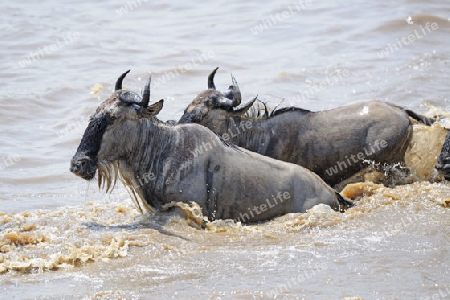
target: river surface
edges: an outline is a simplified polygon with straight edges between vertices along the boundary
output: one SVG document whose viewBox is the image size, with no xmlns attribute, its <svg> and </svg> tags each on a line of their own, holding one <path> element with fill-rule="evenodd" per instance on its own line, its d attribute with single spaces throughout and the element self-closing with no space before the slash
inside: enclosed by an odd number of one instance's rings
<svg viewBox="0 0 450 300">
<path fill-rule="evenodd" d="M 356 101 L 376 99 L 393 102 L 423 114 L 450 111 L 450 3 L 446 1 L 401 0 L 397 1 L 275 1 L 268 3 L 253 1 L 166 2 L 144 1 L 24 1 L 2 2 L 0 28 L 1 43 L 0 52 L 0 293 L 0 299 L 450 299 L 450 183 L 421 182 L 389 188 L 368 183 L 349 187 L 343 192 L 352 197 L 360 194 L 358 205 L 343 214 L 320 205 L 305 214 L 290 214 L 262 224 L 246 226 L 227 221 L 210 222 L 204 230 L 197 225 L 202 218 L 195 207 L 182 207 L 173 212 L 140 216 L 122 185 L 109 194 L 99 191 L 95 182 L 88 183 L 74 176 L 68 169 L 90 115 L 111 93 L 116 79 L 124 71 L 131 69 L 123 87 L 140 92 L 148 75 L 152 74 L 152 101 L 166 99 L 159 117 L 163 120 L 179 119 L 183 110 L 198 92 L 206 88 L 207 74 L 217 66 L 216 87 L 226 89 L 231 82 L 230 73 L 236 77 L 245 101 L 256 96 L 274 106 L 294 105 L 311 110 L 324 110 Z"/>
</svg>

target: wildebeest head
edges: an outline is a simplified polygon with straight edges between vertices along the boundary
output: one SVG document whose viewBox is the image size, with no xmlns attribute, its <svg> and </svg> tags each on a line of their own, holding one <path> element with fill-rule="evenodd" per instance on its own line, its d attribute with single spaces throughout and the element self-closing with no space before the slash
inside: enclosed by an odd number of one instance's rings
<svg viewBox="0 0 450 300">
<path fill-rule="evenodd" d="M 102 175 L 106 176 L 107 189 L 109 189 L 111 182 L 111 174 L 117 175 L 117 168 L 111 163 L 129 154 L 130 150 L 125 147 L 121 146 L 126 138 L 122 133 L 130 128 L 133 122 L 137 122 L 143 118 L 153 118 L 162 109 L 163 103 L 163 99 L 149 107 L 151 77 L 148 79 L 141 96 L 133 92 L 122 89 L 122 81 L 129 72 L 129 70 L 119 77 L 115 86 L 115 92 L 97 108 L 96 112 L 91 117 L 76 153 L 71 160 L 70 171 L 86 180 L 90 180 L 94 178 L 97 168 L 99 175 L 99 186 L 102 181 Z M 114 181 L 118 178 L 114 175 Z"/>
<path fill-rule="evenodd" d="M 235 79 L 232 75 L 232 85 L 224 92 L 217 91 L 214 82 L 214 77 L 218 68 L 217 66 L 208 77 L 208 89 L 200 93 L 185 110 L 184 113 L 179 122 L 182 123 L 202 123 L 206 118 L 217 119 L 227 119 L 235 115 L 243 115 L 252 105 L 256 98 L 251 101 L 242 108 L 238 109 L 234 109 L 241 103 L 241 92 Z"/>
</svg>

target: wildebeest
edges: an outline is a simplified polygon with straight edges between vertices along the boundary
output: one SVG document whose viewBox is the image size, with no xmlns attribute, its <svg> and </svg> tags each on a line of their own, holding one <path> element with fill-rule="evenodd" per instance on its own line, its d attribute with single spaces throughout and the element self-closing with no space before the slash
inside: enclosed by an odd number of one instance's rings
<svg viewBox="0 0 450 300">
<path fill-rule="evenodd" d="M 180 201 L 186 203 L 197 202 L 210 220 L 219 219 L 232 219 L 244 222 L 254 222 L 266 220 L 290 212 L 303 212 L 317 204 L 324 203 L 336 210 L 353 204 L 342 197 L 315 174 L 297 165 L 279 161 L 246 150 L 225 142 L 207 128 L 197 124 L 184 124 L 168 125 L 158 121 L 155 116 L 161 109 L 163 104 L 162 100 L 149 106 L 150 92 L 150 77 L 145 85 L 142 97 L 133 92 L 122 90 L 122 81 L 128 72 L 126 72 L 117 80 L 115 92 L 99 106 L 91 118 L 76 152 L 71 161 L 70 171 L 86 180 L 93 179 L 97 169 L 99 186 L 106 186 L 107 192 L 119 176 L 141 212 L 157 210 L 166 204 Z M 235 99 L 231 88 L 229 98 Z"/>
<path fill-rule="evenodd" d="M 412 135 L 412 125 L 410 117 L 426 124 L 431 124 L 433 120 L 391 103 L 379 101 L 364 101 L 325 111 L 314 112 L 296 107 L 287 107 L 264 113 L 257 117 L 248 113 L 254 102 L 255 98 L 241 108 L 236 108 L 241 102 L 240 92 L 234 77 L 228 92 L 223 93 L 215 89 L 214 79 L 217 68 L 208 76 L 208 89 L 200 93 L 184 111 L 184 115 L 180 118 L 179 123 L 200 123 L 236 145 L 272 158 L 300 165 L 319 175 L 324 181 L 332 185 L 347 179 L 367 166 L 363 162 L 368 160 L 387 164 L 403 162 L 405 153 Z M 236 95 L 233 100 L 230 95 Z"/>
<path fill-rule="evenodd" d="M 444 143 L 442 147 L 441 152 L 438 157 L 438 159 L 435 167 L 437 171 L 441 173 L 445 178 L 446 180 L 450 180 L 450 131 L 449 131 L 446 136 Z"/>
</svg>

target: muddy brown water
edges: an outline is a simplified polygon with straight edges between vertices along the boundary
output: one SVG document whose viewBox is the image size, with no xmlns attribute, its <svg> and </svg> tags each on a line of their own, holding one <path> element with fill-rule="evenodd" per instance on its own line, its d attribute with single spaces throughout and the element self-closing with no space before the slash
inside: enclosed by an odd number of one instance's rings
<svg viewBox="0 0 450 300">
<path fill-rule="evenodd" d="M 245 101 L 257 95 L 272 105 L 294 105 L 313 110 L 329 109 L 355 101 L 374 99 L 390 101 L 425 114 L 450 111 L 449 89 L 450 5 L 444 1 L 403 0 L 395 3 L 342 1 L 281 1 L 265 4 L 254 1 L 211 1 L 207 3 L 126 1 L 98 2 L 74 0 L 66 3 L 25 1 L 4 3 L 2 7 L 0 62 L 2 68 L 0 96 L 0 298 L 9 299 L 450 299 L 450 184 L 425 181 L 389 188 L 367 183 L 346 188 L 348 195 L 361 195 L 358 206 L 341 215 L 322 205 L 305 214 L 290 214 L 262 224 L 246 226 L 227 221 L 210 222 L 205 230 L 198 228 L 202 218 L 195 207 L 183 207 L 177 211 L 141 216 L 120 184 L 110 196 L 99 192 L 95 182 L 88 183 L 70 174 L 68 167 L 91 113 L 112 91 L 116 78 L 127 69 L 133 70 L 124 82 L 124 88 L 140 91 L 149 73 L 153 74 L 152 101 L 165 98 L 165 106 L 160 115 L 161 120 L 178 119 L 195 94 L 206 87 L 206 75 L 217 66 L 216 86 L 225 90 L 231 82 L 230 72 L 237 78 Z"/>
</svg>

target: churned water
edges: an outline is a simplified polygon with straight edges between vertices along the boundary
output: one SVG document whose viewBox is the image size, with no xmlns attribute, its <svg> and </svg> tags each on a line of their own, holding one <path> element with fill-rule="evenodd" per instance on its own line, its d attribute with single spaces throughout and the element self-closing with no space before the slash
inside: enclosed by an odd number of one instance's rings
<svg viewBox="0 0 450 300">
<path fill-rule="evenodd" d="M 96 2 L 75 0 L 63 3 L 24 1 L 3 3 L 1 7 L 0 94 L 0 298 L 9 299 L 450 299 L 450 184 L 425 181 L 389 188 L 369 183 L 349 186 L 343 193 L 359 200 L 359 205 L 342 214 L 320 205 L 305 214 L 290 214 L 262 224 L 246 226 L 226 221 L 216 221 L 201 229 L 202 217 L 195 206 L 180 205 L 176 211 L 151 215 L 140 215 L 121 185 L 108 195 L 98 191 L 96 184 L 83 181 L 69 172 L 69 162 L 80 140 L 90 114 L 112 92 L 116 78 L 127 69 L 132 70 L 124 82 L 124 88 L 140 91 L 148 75 L 152 74 L 152 102 L 164 98 L 165 104 L 160 116 L 161 120 L 179 119 L 183 110 L 198 92 L 206 88 L 207 74 L 217 66 L 216 87 L 226 89 L 231 82 L 230 73 L 236 76 L 245 101 L 257 96 L 272 105 L 294 105 L 313 110 L 329 109 L 355 101 L 376 99 L 389 101 L 426 114 L 437 110 L 442 113 L 450 110 L 449 86 L 450 4 L 445 1 L 404 0 L 395 2 L 317 1 L 280 1 L 269 3 L 250 1 L 211 1 L 207 3 L 131 1 Z M 415 160 L 435 160 L 432 150 L 429 155 Z"/>
</svg>

